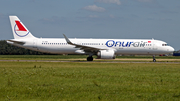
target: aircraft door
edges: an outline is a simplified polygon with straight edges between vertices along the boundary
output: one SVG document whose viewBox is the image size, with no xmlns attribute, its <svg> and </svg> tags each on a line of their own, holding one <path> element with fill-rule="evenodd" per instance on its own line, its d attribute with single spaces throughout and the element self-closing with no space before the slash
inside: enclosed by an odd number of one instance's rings
<svg viewBox="0 0 180 101">
<path fill-rule="evenodd" d="M 37 48 L 37 39 L 34 39 L 33 42 L 33 48 Z"/>
<path fill-rule="evenodd" d="M 157 50 L 157 47 L 155 41 L 151 41 L 154 43 L 152 43 L 153 47 L 153 50 Z"/>
<path fill-rule="evenodd" d="M 78 45 L 82 45 L 82 42 L 80 41 L 77 42 Z"/>
</svg>

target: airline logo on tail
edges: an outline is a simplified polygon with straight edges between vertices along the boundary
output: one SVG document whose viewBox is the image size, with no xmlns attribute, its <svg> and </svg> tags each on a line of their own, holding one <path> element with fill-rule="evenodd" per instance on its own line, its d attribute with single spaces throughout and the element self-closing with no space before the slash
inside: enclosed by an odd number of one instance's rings
<svg viewBox="0 0 180 101">
<path fill-rule="evenodd" d="M 14 31 L 16 34 L 17 35 L 20 37 L 24 37 L 28 35 L 29 33 L 29 31 L 25 28 L 21 22 L 16 20 L 15 23 L 16 23 L 14 27 Z"/>
</svg>

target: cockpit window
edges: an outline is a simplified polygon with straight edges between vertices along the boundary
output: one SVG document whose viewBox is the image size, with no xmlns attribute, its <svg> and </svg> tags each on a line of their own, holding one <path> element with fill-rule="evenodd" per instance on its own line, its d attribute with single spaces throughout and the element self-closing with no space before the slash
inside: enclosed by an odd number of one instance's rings
<svg viewBox="0 0 180 101">
<path fill-rule="evenodd" d="M 162 44 L 162 46 L 170 46 L 167 44 Z"/>
</svg>

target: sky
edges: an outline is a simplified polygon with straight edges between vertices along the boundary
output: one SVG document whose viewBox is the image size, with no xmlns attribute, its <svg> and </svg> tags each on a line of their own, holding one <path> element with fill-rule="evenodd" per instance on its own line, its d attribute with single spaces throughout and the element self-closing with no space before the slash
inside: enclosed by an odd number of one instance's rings
<svg viewBox="0 0 180 101">
<path fill-rule="evenodd" d="M 161 40 L 166 42 L 176 50 L 180 50 L 179 40 L 180 38 L 180 0 L 0 0 L 0 40 L 13 39 L 13 36 L 10 24 L 9 17 L 11 15 L 15 15 L 19 17 L 19 18 L 32 34 L 37 37 L 48 38 L 63 38 L 63 33 L 70 38 L 93 38 L 124 39 L 154 39 Z"/>
</svg>

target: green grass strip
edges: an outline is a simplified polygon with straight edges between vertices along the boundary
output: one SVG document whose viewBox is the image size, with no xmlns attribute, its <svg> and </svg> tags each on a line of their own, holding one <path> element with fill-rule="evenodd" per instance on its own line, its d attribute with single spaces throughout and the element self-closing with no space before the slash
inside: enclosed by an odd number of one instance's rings
<svg viewBox="0 0 180 101">
<path fill-rule="evenodd" d="M 54 62 L 56 63 L 48 62 L 0 62 L 0 100 L 3 101 L 9 100 L 14 101 L 47 101 L 45 100 L 54 101 L 65 101 L 70 100 L 68 101 L 83 100 L 81 101 L 90 100 L 96 101 L 103 100 L 101 101 L 138 100 L 160 100 L 165 101 L 172 100 L 180 100 L 180 68 L 179 64 L 170 64 L 138 63 L 93 63 L 91 62 L 87 63 L 65 62 Z"/>
</svg>

